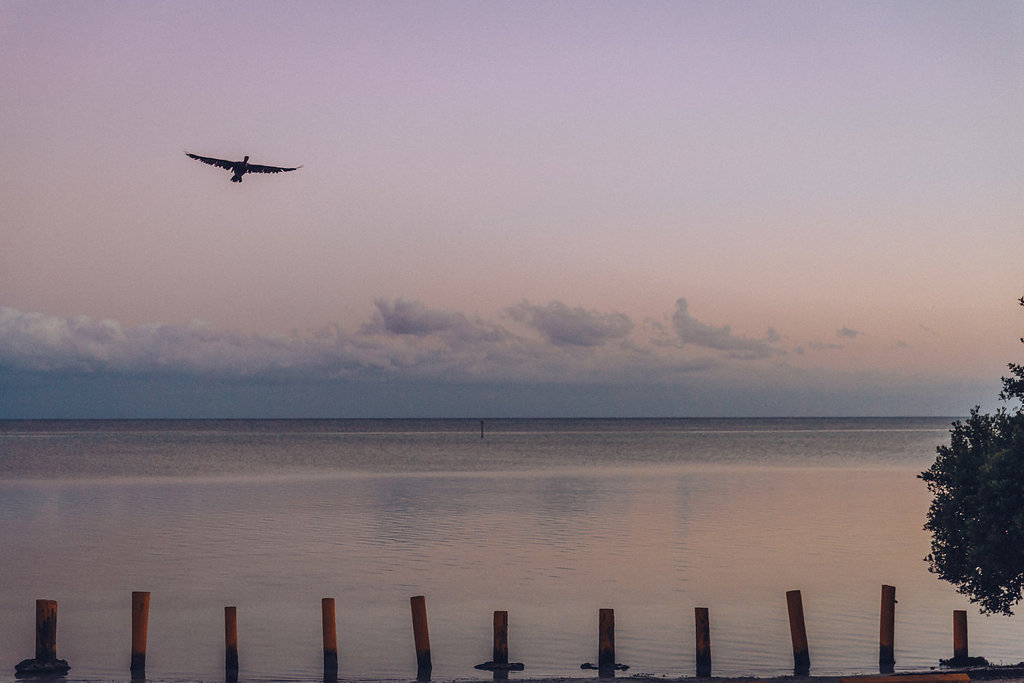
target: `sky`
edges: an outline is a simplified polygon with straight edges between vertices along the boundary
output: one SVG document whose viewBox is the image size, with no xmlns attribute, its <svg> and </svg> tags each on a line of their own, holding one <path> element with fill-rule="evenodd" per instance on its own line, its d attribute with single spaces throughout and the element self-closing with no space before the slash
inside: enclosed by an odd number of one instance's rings
<svg viewBox="0 0 1024 683">
<path fill-rule="evenodd" d="M 679 1 L 67 2 L 0 0 L 0 417 L 362 417 L 964 415 L 973 404 L 994 409 L 1006 363 L 1024 358 L 1024 268 L 1024 4 L 1018 1 Z M 302 169 L 230 183 L 230 173 L 187 158 L 183 152 Z"/>
</svg>

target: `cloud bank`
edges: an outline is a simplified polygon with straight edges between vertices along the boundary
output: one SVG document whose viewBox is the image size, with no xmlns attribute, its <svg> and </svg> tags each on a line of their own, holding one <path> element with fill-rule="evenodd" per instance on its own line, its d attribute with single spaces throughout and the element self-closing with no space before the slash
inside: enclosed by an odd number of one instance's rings
<svg viewBox="0 0 1024 683">
<path fill-rule="evenodd" d="M 836 374 L 793 367 L 774 329 L 757 339 L 735 334 L 729 325 L 712 326 L 690 315 L 687 299 L 678 299 L 668 327 L 648 320 L 638 325 L 624 313 L 589 310 L 555 301 L 540 305 L 525 301 L 501 311 L 498 323 L 400 298 L 376 300 L 372 318 L 353 332 L 332 324 L 308 336 L 243 333 L 217 329 L 203 323 L 121 325 L 118 321 L 81 316 L 61 317 L 0 307 L 0 417 L 293 416 L 297 417 L 519 415 L 667 415 L 960 414 L 972 403 L 953 402 L 966 391 L 978 393 L 978 383 Z M 917 392 L 946 398 L 946 402 L 922 400 Z"/>
<path fill-rule="evenodd" d="M 772 343 L 778 341 L 778 334 L 770 328 L 765 339 L 759 340 L 742 337 L 733 334 L 729 325 L 715 328 L 701 322 L 690 315 L 687 299 L 681 298 L 676 301 L 676 308 L 672 319 L 674 327 L 683 343 L 717 350 L 728 351 L 731 358 L 744 359 L 765 358 L 781 352 L 778 348 L 773 347 Z"/>
<path fill-rule="evenodd" d="M 51 374 L 55 372 L 144 374 L 167 373 L 228 378 L 274 377 L 284 379 L 397 377 L 420 380 L 444 377 L 449 380 L 567 382 L 622 381 L 626 376 L 645 381 L 655 371 L 688 372 L 709 364 L 680 355 L 656 357 L 624 343 L 635 326 L 626 314 L 589 311 L 555 302 L 542 306 L 524 302 L 505 311 L 508 322 L 522 326 L 518 331 L 457 312 L 430 309 L 421 302 L 402 299 L 375 301 L 374 317 L 354 333 L 333 324 L 307 337 L 251 334 L 215 329 L 197 320 L 182 324 L 144 324 L 129 328 L 109 319 L 96 320 L 85 316 L 60 317 L 0 307 L 0 369 Z"/>
<path fill-rule="evenodd" d="M 549 342 L 557 346 L 570 346 L 593 347 L 602 346 L 609 342 L 623 339 L 634 329 L 634 324 L 627 315 L 620 313 L 603 314 L 596 311 L 588 311 L 579 307 L 571 308 L 564 304 L 556 301 L 545 306 L 533 305 L 526 301 L 507 310 L 508 314 L 515 320 L 526 323 L 538 332 Z"/>
</svg>

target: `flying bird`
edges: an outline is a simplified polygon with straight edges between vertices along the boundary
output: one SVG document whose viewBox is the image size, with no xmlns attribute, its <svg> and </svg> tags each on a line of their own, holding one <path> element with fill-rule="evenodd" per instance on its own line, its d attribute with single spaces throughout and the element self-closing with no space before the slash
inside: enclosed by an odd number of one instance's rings
<svg viewBox="0 0 1024 683">
<path fill-rule="evenodd" d="M 302 167 L 301 165 L 296 167 L 283 167 L 255 164 L 249 164 L 249 156 L 245 156 L 242 161 L 233 161 L 201 156 L 185 152 L 188 157 L 198 160 L 204 163 L 219 167 L 233 172 L 231 182 L 242 182 L 242 176 L 246 173 L 276 173 L 292 171 Z"/>
</svg>

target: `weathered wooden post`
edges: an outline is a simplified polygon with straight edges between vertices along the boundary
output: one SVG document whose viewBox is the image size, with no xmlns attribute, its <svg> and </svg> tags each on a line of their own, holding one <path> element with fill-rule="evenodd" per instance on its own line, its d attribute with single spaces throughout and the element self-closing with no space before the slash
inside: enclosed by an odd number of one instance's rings
<svg viewBox="0 0 1024 683">
<path fill-rule="evenodd" d="M 53 600 L 36 599 L 36 625 L 35 658 L 21 661 L 15 666 L 16 676 L 42 676 L 63 675 L 67 673 L 70 668 L 66 660 L 57 659 L 56 652 L 57 610 L 57 602 Z"/>
<path fill-rule="evenodd" d="M 239 664 L 238 649 L 237 616 L 237 611 L 235 606 L 227 606 L 225 609 L 225 670 L 226 678 L 229 683 L 235 683 L 238 679 Z"/>
<path fill-rule="evenodd" d="M 786 593 L 794 658 L 794 675 L 808 675 L 810 667 L 810 663 L 806 630 L 805 625 L 801 594 L 799 590 L 791 590 Z"/>
<path fill-rule="evenodd" d="M 954 610 L 953 615 L 953 634 L 954 650 L 953 663 L 966 663 L 968 659 L 968 639 L 967 612 L 964 610 Z"/>
<path fill-rule="evenodd" d="M 601 608 L 599 612 L 599 640 L 598 667 L 600 676 L 614 676 L 615 666 L 614 610 L 609 608 Z"/>
<path fill-rule="evenodd" d="M 35 659 L 40 662 L 51 662 L 56 660 L 57 603 L 52 600 L 36 600 L 36 632 Z"/>
<path fill-rule="evenodd" d="M 895 587 L 887 585 L 882 585 L 881 592 L 879 645 L 879 668 L 881 673 L 893 673 L 895 664 L 894 651 L 895 607 L 896 602 L 895 593 Z"/>
<path fill-rule="evenodd" d="M 148 620 L 150 601 L 150 593 L 137 591 L 132 593 L 132 623 L 130 672 L 133 679 L 145 679 L 146 657 L 148 634 Z"/>
<path fill-rule="evenodd" d="M 697 677 L 711 677 L 712 665 L 710 642 L 709 613 L 708 608 L 696 607 L 695 613 L 696 657 L 696 673 Z"/>
<path fill-rule="evenodd" d="M 417 679 L 424 680 L 429 680 L 432 668 L 427 617 L 424 596 L 415 596 L 410 599 L 414 634 L 414 641 L 417 659 Z"/>
<path fill-rule="evenodd" d="M 613 677 L 616 670 L 627 671 L 629 666 L 616 663 L 615 650 L 614 621 L 614 610 L 609 608 L 600 608 L 599 613 L 599 639 L 598 662 L 597 667 L 588 661 L 581 665 L 580 669 L 597 669 L 600 677 Z"/>
<path fill-rule="evenodd" d="M 337 637 L 335 611 L 335 600 L 331 598 L 322 598 L 323 659 L 324 663 L 324 681 L 336 681 L 339 665 L 338 658 Z"/>
<path fill-rule="evenodd" d="M 509 672 L 512 668 L 509 663 L 508 644 L 508 611 L 493 611 L 493 644 L 491 665 L 494 680 L 508 680 Z M 481 438 L 483 438 L 483 421 L 481 421 Z"/>
<path fill-rule="evenodd" d="M 508 611 L 493 611 L 493 639 L 492 660 L 475 666 L 474 668 L 494 671 L 494 680 L 508 680 L 508 671 L 522 671 L 526 667 L 521 663 L 509 663 L 508 633 Z"/>
<path fill-rule="evenodd" d="M 493 642 L 492 661 L 495 665 L 506 666 L 509 664 L 508 644 L 508 611 L 494 611 L 493 616 Z"/>
</svg>

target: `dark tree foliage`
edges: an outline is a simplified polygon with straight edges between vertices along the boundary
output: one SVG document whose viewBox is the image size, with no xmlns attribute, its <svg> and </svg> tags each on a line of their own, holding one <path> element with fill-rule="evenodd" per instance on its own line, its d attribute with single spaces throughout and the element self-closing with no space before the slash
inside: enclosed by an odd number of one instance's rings
<svg viewBox="0 0 1024 683">
<path fill-rule="evenodd" d="M 933 495 L 925 529 L 932 533 L 931 552 L 927 558 L 930 571 L 952 584 L 986 613 L 1012 614 L 1013 607 L 1021 600 L 1024 589 L 1024 407 L 1018 406 L 1010 411 L 1002 407 L 994 414 L 981 414 L 976 406 L 967 420 L 954 422 L 949 444 L 938 447 L 938 455 L 932 466 L 920 475 Z M 1000 396 L 1003 400 L 1024 400 L 1024 365 L 1010 363 L 1011 376 L 1002 378 L 1003 386 Z"/>
</svg>

